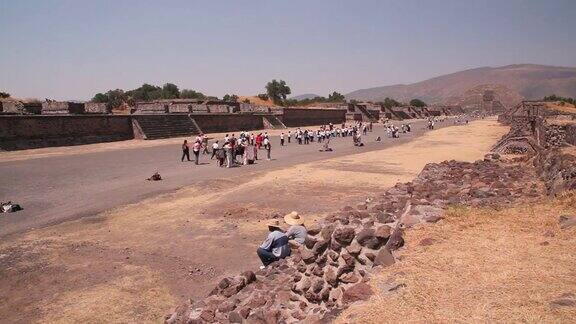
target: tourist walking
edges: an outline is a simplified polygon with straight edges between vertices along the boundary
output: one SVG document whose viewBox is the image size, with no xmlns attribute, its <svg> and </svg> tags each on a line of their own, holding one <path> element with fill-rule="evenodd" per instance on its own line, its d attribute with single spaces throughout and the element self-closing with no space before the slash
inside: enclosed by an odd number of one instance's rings
<svg viewBox="0 0 576 324">
<path fill-rule="evenodd" d="M 209 150 L 208 149 L 208 137 L 204 134 L 203 133 L 202 138 L 203 154 L 210 154 Z"/>
<path fill-rule="evenodd" d="M 216 152 L 216 157 L 218 162 L 218 166 L 221 167 L 223 167 L 226 159 L 226 153 L 224 148 L 220 149 L 219 148 Z"/>
<path fill-rule="evenodd" d="M 283 131 L 280 135 L 280 142 L 281 146 L 284 146 L 284 135 Z"/>
<path fill-rule="evenodd" d="M 267 160 L 271 160 L 271 145 L 270 141 L 267 136 L 264 140 L 263 145 L 264 143 L 264 148 L 266 149 L 267 153 Z"/>
<path fill-rule="evenodd" d="M 233 163 L 233 147 L 230 141 L 229 141 L 224 145 L 224 149 L 226 156 L 227 168 L 231 168 Z"/>
<path fill-rule="evenodd" d="M 195 164 L 198 165 L 199 163 L 199 155 L 202 148 L 202 144 L 200 141 L 196 141 L 193 145 L 193 151 L 195 158 Z"/>
<path fill-rule="evenodd" d="M 183 144 L 182 145 L 182 155 L 181 160 L 183 163 L 185 156 L 187 159 L 187 161 L 191 161 L 190 159 L 189 150 L 189 146 L 187 140 L 184 140 Z"/>
<path fill-rule="evenodd" d="M 219 141 L 217 139 L 212 145 L 212 154 L 210 159 L 212 160 L 216 155 L 218 150 L 219 150 L 219 143 L 218 145 Z"/>
</svg>

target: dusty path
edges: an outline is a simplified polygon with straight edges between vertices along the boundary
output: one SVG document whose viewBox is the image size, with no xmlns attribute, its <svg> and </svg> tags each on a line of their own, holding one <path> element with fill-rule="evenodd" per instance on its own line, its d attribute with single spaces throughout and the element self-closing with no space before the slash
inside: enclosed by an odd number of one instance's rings
<svg viewBox="0 0 576 324">
<path fill-rule="evenodd" d="M 192 163 L 180 161 L 182 139 L 175 140 L 145 141 L 88 145 L 80 147 L 41 149 L 42 154 L 38 155 L 25 151 L 0 153 L 0 201 L 14 201 L 24 206 L 24 212 L 0 216 L 0 237 L 5 235 L 94 214 L 160 194 L 213 179 L 235 177 L 252 177 L 259 173 L 296 164 L 380 149 L 407 142 L 425 133 L 423 120 L 413 123 L 414 132 L 404 135 L 399 139 L 387 138 L 382 127 L 377 126 L 375 131 L 364 137 L 366 146 L 362 148 L 353 147 L 351 137 L 333 139 L 331 143 L 334 153 L 318 153 L 318 144 L 280 146 L 278 135 L 272 138 L 273 149 L 272 153 L 273 161 L 258 161 L 258 165 L 229 169 L 216 168 L 215 160 L 210 161 L 208 156 L 201 156 L 202 165 L 196 166 Z M 145 180 L 157 170 L 166 179 L 161 182 L 151 183 Z M 385 138 L 383 142 L 375 143 L 376 135 Z M 439 127 L 451 125 L 450 121 L 438 123 Z M 25 160 L 12 160 L 20 155 Z M 266 153 L 262 150 L 261 157 Z M 56 155 L 42 155 L 50 153 Z"/>
<path fill-rule="evenodd" d="M 264 219 L 296 209 L 312 220 L 347 204 L 354 204 L 390 185 L 413 178 L 426 163 L 452 159 L 471 161 L 480 158 L 508 130 L 492 120 L 481 120 L 466 125 L 440 129 L 385 149 L 338 157 L 251 173 L 232 173 L 225 177 L 201 180 L 183 189 L 88 217 L 16 235 L 0 244 L 0 317 L 9 322 L 157 322 L 170 308 L 186 298 L 199 298 L 206 294 L 220 276 L 234 274 L 243 269 L 254 269 L 259 265 L 254 250 L 267 231 L 260 223 Z"/>
</svg>

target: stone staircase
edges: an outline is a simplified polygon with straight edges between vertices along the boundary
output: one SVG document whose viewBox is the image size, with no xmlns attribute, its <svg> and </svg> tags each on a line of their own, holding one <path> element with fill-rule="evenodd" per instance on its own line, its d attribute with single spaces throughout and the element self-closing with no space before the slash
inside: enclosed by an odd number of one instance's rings
<svg viewBox="0 0 576 324">
<path fill-rule="evenodd" d="M 263 116 L 264 123 L 266 128 L 279 129 L 283 129 L 287 128 L 283 123 L 277 116 L 273 115 L 265 115 L 267 116 Z"/>
<path fill-rule="evenodd" d="M 133 119 L 136 123 L 137 131 L 141 133 L 141 137 L 148 140 L 165 138 L 191 136 L 201 133 L 201 131 L 194 119 L 187 115 L 183 114 L 175 114 L 173 115 L 133 115 Z"/>
<path fill-rule="evenodd" d="M 377 122 L 377 118 L 374 117 L 371 112 L 367 110 L 365 106 L 361 105 L 360 105 L 355 106 L 359 109 L 363 116 L 364 116 L 369 120 L 367 121 Z"/>
</svg>

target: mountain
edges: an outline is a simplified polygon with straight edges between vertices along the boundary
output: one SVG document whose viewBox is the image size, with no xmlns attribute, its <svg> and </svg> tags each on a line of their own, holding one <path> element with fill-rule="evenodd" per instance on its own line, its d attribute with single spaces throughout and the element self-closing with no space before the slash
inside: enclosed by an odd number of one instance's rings
<svg viewBox="0 0 576 324">
<path fill-rule="evenodd" d="M 465 93 L 471 91 L 473 96 L 482 87 L 495 88 L 498 95 L 507 97 L 511 101 L 526 99 L 539 99 L 550 94 L 554 94 L 565 97 L 576 97 L 576 67 L 561 67 L 530 64 L 520 64 L 500 67 L 484 67 L 466 70 L 437 77 L 416 83 L 405 85 L 396 85 L 377 87 L 354 91 L 346 95 L 347 99 L 370 101 L 380 101 L 387 97 L 403 102 L 407 102 L 414 98 L 419 98 L 428 103 L 454 103 L 460 100 L 466 101 Z"/>
<path fill-rule="evenodd" d="M 312 99 L 317 97 L 321 97 L 320 95 L 312 94 L 308 93 L 310 94 L 304 94 L 296 96 L 291 97 L 290 99 L 301 100 L 308 99 Z"/>
</svg>

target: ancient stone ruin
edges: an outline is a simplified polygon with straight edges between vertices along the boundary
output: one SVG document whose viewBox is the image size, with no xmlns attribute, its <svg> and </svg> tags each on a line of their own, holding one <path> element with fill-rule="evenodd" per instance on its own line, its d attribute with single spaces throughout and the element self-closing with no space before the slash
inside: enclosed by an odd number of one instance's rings
<svg viewBox="0 0 576 324">
<path fill-rule="evenodd" d="M 166 323 L 240 323 L 245 321 L 252 323 L 292 323 L 304 321 L 313 322 L 330 320 L 351 303 L 367 299 L 373 293 L 369 283 L 372 272 L 395 263 L 396 250 L 404 246 L 403 231 L 419 224 L 434 223 L 442 219 L 444 211 L 450 206 L 500 206 L 576 188 L 576 157 L 562 152 L 559 147 L 574 145 L 574 124 L 569 124 L 560 131 L 547 118 L 549 113 L 528 108 L 521 114 L 515 108 L 510 115 L 501 116 L 501 120 L 511 124 L 511 130 L 494 148 L 505 153 L 521 154 L 517 160 L 502 160 L 500 154 L 495 152 L 474 163 L 451 161 L 428 164 L 412 182 L 400 183 L 378 195 L 370 198 L 354 207 L 348 206 L 330 215 L 317 223 L 308 225 L 309 237 L 304 245 L 287 258 L 258 271 L 247 271 L 233 277 L 223 278 L 207 297 L 202 300 L 183 304 L 166 316 Z M 520 137 L 525 137 L 531 150 L 506 149 Z M 535 168 L 518 167 L 531 161 Z"/>
<path fill-rule="evenodd" d="M 166 323 L 239 323 L 245 321 L 257 323 L 267 323 L 329 320 L 350 303 L 369 298 L 373 291 L 368 284 L 373 270 L 393 264 L 395 251 L 403 246 L 403 232 L 408 228 L 421 223 L 433 223 L 441 220 L 445 207 L 456 204 L 472 206 L 506 204 L 525 197 L 537 197 L 543 192 L 534 180 L 534 174 L 498 161 L 498 155 L 489 155 L 485 160 L 472 163 L 449 161 L 437 164 L 428 164 L 414 181 L 407 183 L 399 183 L 381 194 L 353 207 L 347 206 L 308 228 L 310 236 L 303 247 L 294 251 L 291 256 L 257 272 L 247 271 L 236 276 L 223 279 L 204 300 L 182 305 L 166 317 Z"/>
</svg>

